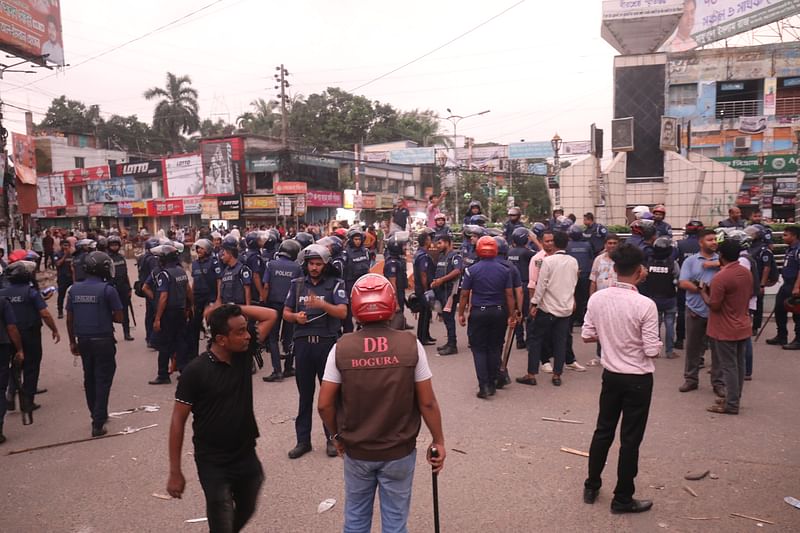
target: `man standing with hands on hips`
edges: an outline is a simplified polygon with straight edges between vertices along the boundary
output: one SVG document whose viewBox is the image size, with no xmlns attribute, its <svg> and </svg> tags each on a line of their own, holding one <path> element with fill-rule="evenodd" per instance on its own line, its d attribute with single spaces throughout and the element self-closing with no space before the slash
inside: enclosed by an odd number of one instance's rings
<svg viewBox="0 0 800 533">
<path fill-rule="evenodd" d="M 393 317 L 396 306 L 395 292 L 387 279 L 376 274 L 369 274 L 357 280 L 352 292 L 352 313 L 363 328 L 357 332 L 345 335 L 330 349 L 318 403 L 318 410 L 339 454 L 343 456 L 346 498 L 344 532 L 367 532 L 371 530 L 375 488 L 379 486 L 382 531 L 406 531 L 415 469 L 416 445 L 422 417 L 431 433 L 433 442 L 428 446 L 427 459 L 435 472 L 441 472 L 446 455 L 440 410 L 432 387 L 431 374 L 423 345 L 411 333 L 390 328 L 388 321 Z"/>
</svg>

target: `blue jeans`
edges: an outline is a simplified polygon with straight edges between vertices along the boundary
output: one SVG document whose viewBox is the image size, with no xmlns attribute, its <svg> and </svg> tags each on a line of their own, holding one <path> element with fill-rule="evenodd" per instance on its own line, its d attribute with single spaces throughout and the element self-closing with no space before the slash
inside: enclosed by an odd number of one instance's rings
<svg viewBox="0 0 800 533">
<path fill-rule="evenodd" d="M 659 333 L 662 323 L 664 324 L 665 332 L 665 353 L 669 355 L 673 353 L 674 346 L 675 330 L 676 317 L 677 313 L 677 308 L 672 308 L 658 312 L 659 326 Z"/>
<path fill-rule="evenodd" d="M 408 531 L 407 527 L 416 457 L 416 449 L 411 454 L 398 460 L 379 462 L 357 460 L 345 455 L 344 459 L 345 501 L 345 518 L 344 533 L 369 533 L 372 529 L 373 502 L 376 488 L 379 490 L 382 533 L 404 533 Z"/>
</svg>

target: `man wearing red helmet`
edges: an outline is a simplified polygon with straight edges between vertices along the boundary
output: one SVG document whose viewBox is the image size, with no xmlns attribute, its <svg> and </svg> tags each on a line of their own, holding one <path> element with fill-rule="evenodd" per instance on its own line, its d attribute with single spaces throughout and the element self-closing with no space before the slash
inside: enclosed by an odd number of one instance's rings
<svg viewBox="0 0 800 533">
<path fill-rule="evenodd" d="M 372 522 L 373 504 L 376 487 L 380 487 L 381 523 L 384 531 L 406 531 L 416 458 L 416 442 L 422 417 L 431 433 L 433 441 L 428 447 L 427 458 L 435 473 L 442 470 L 446 453 L 439 407 L 432 387 L 431 374 L 423 346 L 411 333 L 390 328 L 388 322 L 394 314 L 396 306 L 394 289 L 387 279 L 377 274 L 368 274 L 357 280 L 352 291 L 351 307 L 353 316 L 364 328 L 343 336 L 330 350 L 319 395 L 318 410 L 338 452 L 344 458 L 345 498 L 345 531 L 370 531 Z M 432 458 L 433 448 L 439 454 Z"/>
</svg>

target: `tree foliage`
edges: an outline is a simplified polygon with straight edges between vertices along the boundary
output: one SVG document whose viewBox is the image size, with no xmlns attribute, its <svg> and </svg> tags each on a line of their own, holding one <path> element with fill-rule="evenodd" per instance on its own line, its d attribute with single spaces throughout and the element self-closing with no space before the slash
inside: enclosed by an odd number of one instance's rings
<svg viewBox="0 0 800 533">
<path fill-rule="evenodd" d="M 280 134 L 281 121 L 281 117 L 279 109 L 280 103 L 274 100 L 266 100 L 261 98 L 252 101 L 250 105 L 252 110 L 244 113 L 237 118 L 236 122 L 239 128 L 251 133 L 268 136 L 276 136 Z"/>
<path fill-rule="evenodd" d="M 169 139 L 173 153 L 179 153 L 185 145 L 184 133 L 187 135 L 197 131 L 200 127 L 198 92 L 191 85 L 191 79 L 188 75 L 178 76 L 168 71 L 165 88 L 153 87 L 144 92 L 144 96 L 147 100 L 160 99 L 156 105 L 153 117 L 153 126 L 156 131 Z"/>
<path fill-rule="evenodd" d="M 523 212 L 530 220 L 541 220 L 547 217 L 550 211 L 550 202 L 545 177 L 515 173 L 513 180 L 509 180 L 508 175 L 493 174 L 485 172 L 461 171 L 458 183 L 460 213 L 453 219 L 461 222 L 466 212 L 469 201 L 476 200 L 481 202 L 483 214 L 491 217 L 492 221 L 498 222 L 506 220 L 507 206 L 507 198 L 513 195 L 515 199 L 515 205 L 521 208 Z M 453 208 L 454 202 L 449 198 L 449 209 Z M 455 187 L 448 189 L 454 197 Z"/>
</svg>

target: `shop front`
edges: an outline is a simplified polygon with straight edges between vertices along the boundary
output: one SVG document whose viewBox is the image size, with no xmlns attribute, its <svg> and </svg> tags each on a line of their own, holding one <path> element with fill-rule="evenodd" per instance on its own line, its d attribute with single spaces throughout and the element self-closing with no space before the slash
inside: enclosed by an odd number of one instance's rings
<svg viewBox="0 0 800 533">
<path fill-rule="evenodd" d="M 764 218 L 779 223 L 794 222 L 795 199 L 797 190 L 797 156 L 792 154 L 780 154 L 778 155 L 713 158 L 718 161 L 745 172 L 745 177 L 738 192 L 736 203 L 742 211 L 743 218 L 747 218 L 757 209 L 761 208 Z"/>
</svg>

